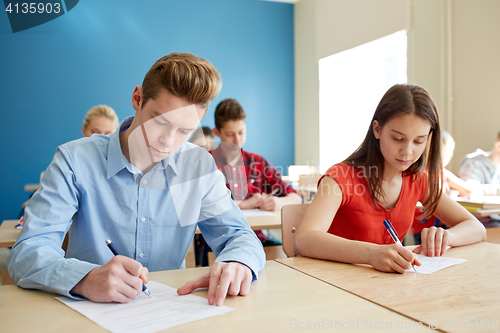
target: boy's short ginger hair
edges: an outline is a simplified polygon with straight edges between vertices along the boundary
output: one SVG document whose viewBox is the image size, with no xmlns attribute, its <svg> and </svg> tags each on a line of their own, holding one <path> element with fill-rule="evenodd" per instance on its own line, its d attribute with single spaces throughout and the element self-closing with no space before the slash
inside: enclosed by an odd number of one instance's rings
<svg viewBox="0 0 500 333">
<path fill-rule="evenodd" d="M 246 119 L 246 114 L 242 107 L 240 103 L 234 99 L 225 99 L 218 104 L 216 108 L 214 116 L 215 118 L 215 126 L 219 131 L 223 127 L 225 123 L 231 120 L 242 120 Z"/>
<path fill-rule="evenodd" d="M 143 106 L 150 99 L 154 99 L 162 88 L 167 90 L 177 96 L 186 98 L 191 102 L 195 104 L 201 104 L 203 108 L 207 111 L 210 103 L 218 94 L 222 86 L 222 82 L 219 74 L 213 65 L 206 60 L 189 53 L 172 53 L 159 59 L 150 69 L 144 78 L 142 86 L 143 94 Z"/>
</svg>

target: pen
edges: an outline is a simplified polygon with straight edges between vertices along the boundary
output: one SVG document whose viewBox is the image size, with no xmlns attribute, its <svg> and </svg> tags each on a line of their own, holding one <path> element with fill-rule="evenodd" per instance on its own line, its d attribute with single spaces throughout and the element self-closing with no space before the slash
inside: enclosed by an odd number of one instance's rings
<svg viewBox="0 0 500 333">
<path fill-rule="evenodd" d="M 390 222 L 391 221 L 385 220 L 383 222 L 385 227 L 389 233 L 391 237 L 395 243 L 401 245 L 399 246 L 403 246 L 400 241 L 398 237 L 397 237 L 398 235 L 395 229 Z M 412 268 L 417 272 L 413 264 L 412 263 Z"/>
<path fill-rule="evenodd" d="M 114 245 L 111 240 L 107 239 L 106 242 L 107 245 L 114 255 L 121 255 Z M 147 296 L 151 297 L 151 295 L 149 291 L 146 286 L 143 283 L 142 290 Z"/>
<path fill-rule="evenodd" d="M 280 187 L 278 187 L 274 189 L 269 195 L 269 196 L 273 196 L 279 192 L 280 191 Z"/>
</svg>

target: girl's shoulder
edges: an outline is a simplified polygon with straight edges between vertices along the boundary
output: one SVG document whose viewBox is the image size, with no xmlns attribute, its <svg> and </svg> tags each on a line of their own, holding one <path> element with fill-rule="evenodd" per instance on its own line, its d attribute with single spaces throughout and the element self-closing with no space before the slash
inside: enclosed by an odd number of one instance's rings
<svg viewBox="0 0 500 333">
<path fill-rule="evenodd" d="M 327 170 L 324 176 L 330 176 L 338 182 L 345 179 L 348 180 L 360 179 L 365 178 L 366 171 L 370 171 L 363 167 L 353 166 L 342 162 L 334 165 Z"/>
</svg>

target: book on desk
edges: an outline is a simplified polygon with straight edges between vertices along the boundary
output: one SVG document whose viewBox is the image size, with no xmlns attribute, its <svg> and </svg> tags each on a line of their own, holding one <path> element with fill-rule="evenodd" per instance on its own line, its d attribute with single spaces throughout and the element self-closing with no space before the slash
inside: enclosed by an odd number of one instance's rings
<svg viewBox="0 0 500 333">
<path fill-rule="evenodd" d="M 480 200 L 475 200 L 460 198 L 456 201 L 469 211 L 475 215 L 483 216 L 487 216 L 495 214 L 500 214 L 500 196 L 493 196 L 489 197 L 485 197 Z"/>
</svg>

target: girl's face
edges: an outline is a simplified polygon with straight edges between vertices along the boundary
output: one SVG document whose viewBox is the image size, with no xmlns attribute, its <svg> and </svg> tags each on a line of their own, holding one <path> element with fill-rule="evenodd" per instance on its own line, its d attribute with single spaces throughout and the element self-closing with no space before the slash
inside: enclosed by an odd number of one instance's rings
<svg viewBox="0 0 500 333">
<path fill-rule="evenodd" d="M 391 118 L 382 128 L 376 120 L 373 123 L 373 129 L 375 137 L 380 140 L 380 149 L 385 161 L 385 172 L 401 172 L 406 170 L 421 157 L 426 147 L 431 127 L 428 121 L 413 114 L 409 115 L 402 114 Z"/>
<path fill-rule="evenodd" d="M 115 131 L 116 129 L 116 123 L 112 120 L 104 116 L 93 116 L 88 123 L 87 127 L 83 126 L 82 131 L 84 137 L 88 137 L 95 133 L 106 135 Z"/>
</svg>

